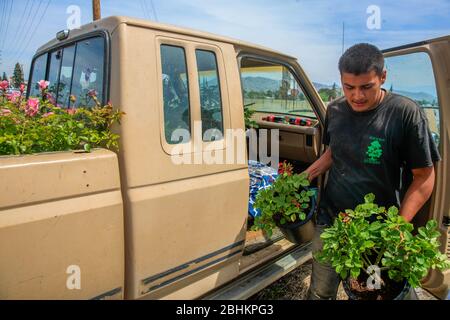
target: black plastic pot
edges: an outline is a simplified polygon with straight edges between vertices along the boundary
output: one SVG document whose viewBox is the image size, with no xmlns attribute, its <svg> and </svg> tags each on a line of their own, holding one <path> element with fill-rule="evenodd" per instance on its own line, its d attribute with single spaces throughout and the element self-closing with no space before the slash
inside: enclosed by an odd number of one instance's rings
<svg viewBox="0 0 450 320">
<path fill-rule="evenodd" d="M 407 300 L 414 299 L 415 294 L 412 295 L 414 296 L 410 296 L 410 292 L 412 291 L 411 287 L 408 282 L 405 279 L 403 282 L 403 288 L 393 300 Z M 343 280 L 343 287 L 350 300 L 362 300 L 360 296 L 356 293 L 350 289 L 350 285 L 349 282 L 350 278 L 346 278 L 348 279 Z"/>
<path fill-rule="evenodd" d="M 282 224 L 277 223 L 278 227 L 288 241 L 297 244 L 303 244 L 312 240 L 314 233 L 314 225 L 311 219 L 314 213 L 315 207 L 315 200 L 312 196 L 311 208 L 305 220 L 299 221 L 294 223 L 290 223 Z"/>
</svg>

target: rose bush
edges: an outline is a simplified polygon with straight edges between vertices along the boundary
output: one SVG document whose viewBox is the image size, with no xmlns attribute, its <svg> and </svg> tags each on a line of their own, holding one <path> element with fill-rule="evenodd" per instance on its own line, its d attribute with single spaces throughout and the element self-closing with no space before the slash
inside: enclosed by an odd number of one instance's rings
<svg viewBox="0 0 450 320">
<path fill-rule="evenodd" d="M 48 92 L 49 82 L 42 80 L 38 82 L 40 90 L 40 97 L 32 97 L 27 100 L 23 97 L 25 86 L 20 85 L 20 93 L 8 93 L 9 85 L 7 81 L 0 81 L 0 155 L 15 155 L 57 151 L 84 150 L 88 152 L 94 147 L 102 147 L 118 151 L 118 142 L 119 136 L 110 130 L 113 123 L 120 123 L 120 118 L 124 113 L 113 109 L 111 102 L 103 107 L 98 100 L 95 91 L 89 93 L 89 98 L 95 102 L 95 108 L 72 108 L 77 99 L 71 95 L 69 109 L 64 109 L 56 105 L 53 96 Z"/>
</svg>

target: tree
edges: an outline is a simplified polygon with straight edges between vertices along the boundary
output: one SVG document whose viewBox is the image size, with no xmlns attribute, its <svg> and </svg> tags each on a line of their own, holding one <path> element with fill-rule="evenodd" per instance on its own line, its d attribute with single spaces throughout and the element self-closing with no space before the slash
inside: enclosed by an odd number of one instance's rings
<svg viewBox="0 0 450 320">
<path fill-rule="evenodd" d="M 7 80 L 8 80 L 8 78 L 5 72 L 4 71 L 1 79 L 2 81 Z"/>
<path fill-rule="evenodd" d="M 20 86 L 24 81 L 24 74 L 21 65 L 18 63 L 16 63 L 12 79 L 12 84 L 15 88 L 19 88 Z"/>
<path fill-rule="evenodd" d="M 329 98 L 329 100 L 333 100 L 336 99 L 336 98 L 338 94 L 337 90 L 337 86 L 335 82 L 333 84 Z"/>
</svg>

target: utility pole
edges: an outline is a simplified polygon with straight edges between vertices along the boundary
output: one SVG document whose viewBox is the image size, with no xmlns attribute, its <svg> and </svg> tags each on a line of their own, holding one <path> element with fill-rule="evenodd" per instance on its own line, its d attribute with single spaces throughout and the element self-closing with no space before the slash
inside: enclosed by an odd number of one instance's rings
<svg viewBox="0 0 450 320">
<path fill-rule="evenodd" d="M 100 0 L 92 0 L 93 12 L 93 20 L 95 21 L 101 19 L 101 9 Z"/>
</svg>

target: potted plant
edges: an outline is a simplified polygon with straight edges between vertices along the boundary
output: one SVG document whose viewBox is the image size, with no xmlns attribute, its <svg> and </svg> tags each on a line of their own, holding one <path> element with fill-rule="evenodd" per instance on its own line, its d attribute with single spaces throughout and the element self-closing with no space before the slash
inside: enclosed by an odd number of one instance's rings
<svg viewBox="0 0 450 320">
<path fill-rule="evenodd" d="M 340 213 L 332 226 L 324 230 L 321 236 L 323 243 L 323 249 L 315 255 L 319 261 L 330 263 L 343 280 L 344 289 L 352 300 L 400 300 L 404 297 L 411 287 L 419 287 L 421 279 L 426 276 L 430 268 L 444 270 L 449 268 L 450 264 L 446 256 L 439 251 L 439 240 L 440 234 L 436 229 L 437 223 L 433 220 L 428 222 L 425 227 L 418 228 L 418 233 L 413 235 L 413 225 L 405 221 L 398 213 L 398 209 L 394 206 L 387 209 L 374 203 L 375 197 L 372 193 L 364 197 L 364 203 L 359 205 L 353 210 L 345 210 L 345 213 Z"/>
<path fill-rule="evenodd" d="M 311 219 L 313 215 L 315 206 L 315 191 L 309 189 L 309 181 L 307 178 L 307 173 L 298 174 L 294 174 L 292 165 L 284 162 L 280 165 L 279 174 L 271 186 L 258 192 L 255 202 L 254 207 L 260 210 L 260 215 L 256 216 L 252 230 L 257 230 L 261 229 L 270 237 L 275 227 L 278 227 L 288 240 L 294 243 L 302 244 L 311 240 L 313 233 L 313 225 Z"/>
</svg>

